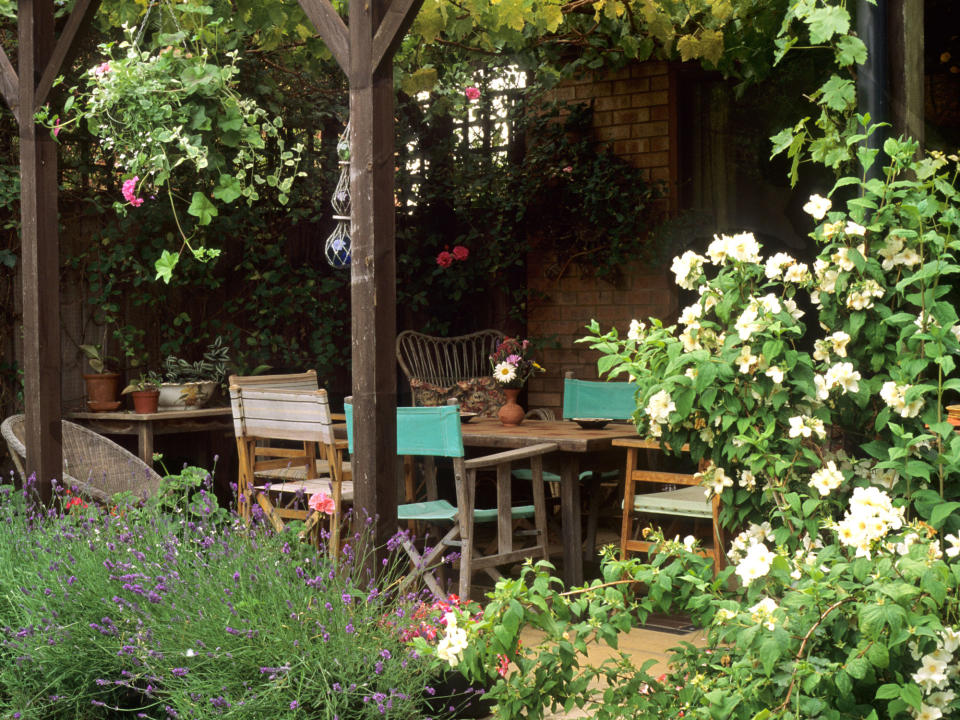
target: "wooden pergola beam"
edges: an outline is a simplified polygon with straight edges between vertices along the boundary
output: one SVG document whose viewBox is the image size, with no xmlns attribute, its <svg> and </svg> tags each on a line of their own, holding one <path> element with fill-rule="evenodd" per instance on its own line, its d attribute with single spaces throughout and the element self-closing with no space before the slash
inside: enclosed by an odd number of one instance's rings
<svg viewBox="0 0 960 720">
<path fill-rule="evenodd" d="M 88 25 L 94 8 L 99 5 L 99 0 L 76 0 L 75 4 L 44 68 L 43 73 L 35 90 L 33 112 L 37 110 L 47 101 L 49 93 L 68 58 L 72 57 L 76 40 L 83 28 Z"/>
<path fill-rule="evenodd" d="M 8 106 L 16 120 L 19 124 L 19 82 L 17 74 L 3 48 L 0 45 L 0 96 Z"/>
<path fill-rule="evenodd" d="M 345 73 L 349 73 L 350 62 L 349 55 L 349 35 L 346 25 L 328 0 L 298 0 L 299 4 L 316 30 L 321 36 L 337 63 Z"/>
<path fill-rule="evenodd" d="M 393 0 L 387 9 L 385 15 L 376 30 L 373 40 L 371 65 L 374 72 L 378 71 L 384 62 L 390 63 L 404 36 L 415 18 L 417 9 L 421 6 L 423 0 Z"/>
</svg>

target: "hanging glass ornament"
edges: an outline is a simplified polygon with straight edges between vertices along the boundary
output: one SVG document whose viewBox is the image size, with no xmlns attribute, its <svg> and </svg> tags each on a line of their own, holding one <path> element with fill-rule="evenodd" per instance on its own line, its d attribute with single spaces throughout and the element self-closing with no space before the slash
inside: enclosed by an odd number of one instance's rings
<svg viewBox="0 0 960 720">
<path fill-rule="evenodd" d="M 325 255 L 329 264 L 335 268 L 349 267 L 351 259 L 351 244 L 350 231 L 351 209 L 350 186 L 350 126 L 349 121 L 337 143 L 338 164 L 340 168 L 340 175 L 331 201 L 331 205 L 334 211 L 333 217 L 337 226 L 327 239 L 325 245 Z"/>
</svg>

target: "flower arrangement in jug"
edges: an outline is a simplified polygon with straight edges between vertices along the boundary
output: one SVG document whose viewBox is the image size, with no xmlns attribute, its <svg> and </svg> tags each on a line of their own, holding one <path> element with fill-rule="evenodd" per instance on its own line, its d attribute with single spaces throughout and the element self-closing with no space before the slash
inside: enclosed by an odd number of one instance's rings
<svg viewBox="0 0 960 720">
<path fill-rule="evenodd" d="M 521 340 L 507 337 L 500 343 L 490 357 L 491 365 L 495 379 L 506 388 L 521 388 L 533 374 L 545 370 L 531 357 L 532 349 L 529 340 Z"/>
</svg>

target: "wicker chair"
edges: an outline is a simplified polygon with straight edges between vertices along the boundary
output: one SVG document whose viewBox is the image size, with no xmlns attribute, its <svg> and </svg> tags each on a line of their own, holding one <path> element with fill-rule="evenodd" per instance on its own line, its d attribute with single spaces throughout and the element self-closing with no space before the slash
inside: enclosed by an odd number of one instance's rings
<svg viewBox="0 0 960 720">
<path fill-rule="evenodd" d="M 105 437 L 72 422 L 62 420 L 63 475 L 61 483 L 69 488 L 75 487 L 80 493 L 97 502 L 107 503 L 115 493 L 129 491 L 139 496 L 150 495 L 158 491 L 162 477 L 135 455 Z M 24 414 L 9 417 L 0 424 L 0 430 L 9 448 L 15 467 L 25 483 L 26 479 L 25 465 L 26 458 Z"/>
<path fill-rule="evenodd" d="M 407 380 L 416 379 L 440 386 L 449 386 L 461 381 L 476 377 L 491 375 L 489 357 L 504 338 L 504 334 L 496 330 L 485 330 L 465 335 L 449 337 L 437 337 L 410 330 L 400 332 L 396 340 L 396 352 L 399 365 Z"/>
</svg>

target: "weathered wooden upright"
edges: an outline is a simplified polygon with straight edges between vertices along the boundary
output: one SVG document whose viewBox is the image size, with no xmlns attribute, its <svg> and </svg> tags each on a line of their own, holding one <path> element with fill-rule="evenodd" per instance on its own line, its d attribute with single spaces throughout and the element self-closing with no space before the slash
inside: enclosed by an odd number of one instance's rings
<svg viewBox="0 0 960 720">
<path fill-rule="evenodd" d="M 352 460 L 355 494 L 354 507 L 378 518 L 377 535 L 381 541 L 395 531 L 397 499 L 396 466 L 396 265 L 395 261 L 394 140 L 392 57 L 423 0 L 354 0 L 349 7 L 349 29 L 344 24 L 328 0 L 299 0 L 302 7 L 348 77 L 350 90 L 352 227 L 351 232 L 352 382 L 355 434 Z"/>
</svg>

